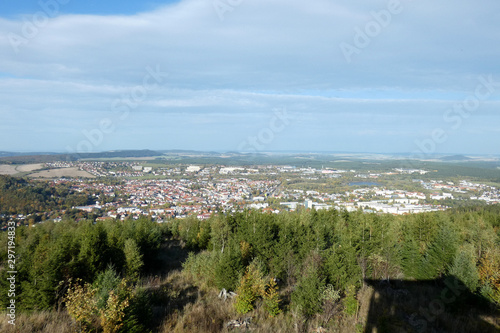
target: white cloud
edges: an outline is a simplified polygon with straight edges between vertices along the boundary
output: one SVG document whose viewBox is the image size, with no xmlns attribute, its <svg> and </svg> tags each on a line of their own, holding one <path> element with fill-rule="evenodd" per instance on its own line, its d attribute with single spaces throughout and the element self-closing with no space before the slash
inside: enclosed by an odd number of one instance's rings
<svg viewBox="0 0 500 333">
<path fill-rule="evenodd" d="M 364 48 L 348 64 L 339 47 L 342 42 L 353 43 L 356 27 L 363 29 L 373 18 L 371 12 L 386 9 L 388 1 L 341 1 L 257 0 L 244 2 L 220 20 L 210 0 L 185 0 L 153 11 L 128 16 L 62 15 L 52 19 L 14 53 L 7 36 L 12 33 L 22 36 L 24 21 L 0 19 L 0 74 L 0 92 L 3 119 L 1 140 L 17 135 L 15 127 L 22 123 L 27 129 L 42 126 L 72 128 L 72 140 L 78 140 L 83 128 L 90 128 L 105 117 L 113 117 L 111 104 L 142 84 L 148 66 L 170 74 L 158 88 L 150 92 L 128 119 L 117 121 L 115 137 L 108 142 L 127 141 L 124 131 L 140 116 L 149 118 L 151 136 L 162 132 L 161 114 L 176 115 L 177 131 L 195 134 L 205 122 L 198 116 L 206 115 L 232 126 L 231 134 L 241 137 L 245 123 L 264 119 L 276 107 L 285 107 L 301 119 L 295 128 L 303 127 L 303 133 L 289 143 L 313 144 L 314 130 L 328 133 L 330 127 L 340 123 L 350 125 L 338 133 L 363 133 L 376 141 L 380 130 L 371 128 L 369 123 L 355 123 L 366 116 L 387 132 L 387 126 L 406 128 L 404 133 L 395 129 L 392 136 L 410 137 L 433 129 L 432 122 L 441 121 L 443 112 L 454 101 L 460 101 L 475 90 L 478 75 L 491 74 L 500 81 L 500 72 L 496 62 L 500 54 L 500 26 L 494 15 L 500 8 L 499 1 L 488 0 L 480 5 L 465 0 L 419 1 L 401 0 L 403 10 Z M 468 123 L 477 127 L 481 121 L 490 122 L 497 119 L 492 104 L 484 103 L 487 116 Z M 20 109 L 26 117 L 23 121 L 13 121 Z M 499 100 L 500 86 L 491 99 Z M 360 141 L 352 144 L 353 148 L 363 146 Z M 214 140 L 214 147 L 224 141 Z"/>
</svg>

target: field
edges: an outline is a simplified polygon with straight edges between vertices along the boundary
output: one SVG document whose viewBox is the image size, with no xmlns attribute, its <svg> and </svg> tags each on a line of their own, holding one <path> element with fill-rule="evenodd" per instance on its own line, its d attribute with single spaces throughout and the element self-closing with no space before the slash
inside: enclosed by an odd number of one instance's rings
<svg viewBox="0 0 500 333">
<path fill-rule="evenodd" d="M 5 175 L 14 175 L 18 173 L 17 169 L 16 171 L 16 166 L 12 165 L 0 165 L 0 174 Z"/>
<path fill-rule="evenodd" d="M 26 164 L 24 165 L 0 165 L 0 174 L 5 175 L 17 175 L 15 174 L 30 172 L 45 168 L 43 164 Z"/>
<path fill-rule="evenodd" d="M 71 168 L 66 168 L 54 169 L 46 170 L 30 174 L 29 177 L 32 178 L 48 178 L 71 177 L 94 178 L 96 177 L 86 171 L 80 170 L 76 167 Z"/>
</svg>

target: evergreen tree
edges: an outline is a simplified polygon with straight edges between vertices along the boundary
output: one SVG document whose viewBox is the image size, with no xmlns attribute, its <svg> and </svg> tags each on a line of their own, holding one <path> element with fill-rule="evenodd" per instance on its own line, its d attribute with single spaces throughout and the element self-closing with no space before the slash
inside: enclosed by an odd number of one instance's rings
<svg viewBox="0 0 500 333">
<path fill-rule="evenodd" d="M 292 294 L 292 304 L 294 308 L 298 309 L 301 313 L 307 317 L 313 316 L 315 314 L 320 312 L 322 308 L 322 292 L 326 284 L 326 279 L 323 272 L 322 259 L 318 253 L 312 252 L 307 258 L 304 263 L 303 273 L 299 279 L 295 288 Z"/>
<path fill-rule="evenodd" d="M 453 227 L 446 223 L 440 227 L 439 231 L 431 243 L 426 253 L 424 264 L 424 271 L 427 273 L 426 278 L 434 278 L 443 274 L 447 271 L 453 262 L 456 251 L 459 238 L 457 233 Z"/>
<path fill-rule="evenodd" d="M 139 248 L 134 240 L 129 238 L 125 241 L 124 248 L 124 252 L 126 264 L 126 273 L 129 278 L 133 281 L 137 281 L 139 277 L 141 270 L 143 266 L 142 254 L 140 252 Z"/>
<path fill-rule="evenodd" d="M 471 292 L 475 292 L 479 285 L 479 273 L 476 264 L 475 249 L 471 244 L 467 244 L 460 249 L 455 257 L 452 265 L 450 270 L 450 274 L 459 279 L 464 285 L 468 287 Z"/>
<path fill-rule="evenodd" d="M 334 244 L 326 253 L 325 268 L 329 281 L 336 289 L 345 290 L 348 285 L 360 285 L 362 280 L 362 272 L 357 260 L 356 249 L 347 242 L 343 242 L 338 244 Z"/>
<path fill-rule="evenodd" d="M 238 251 L 233 250 L 231 251 L 227 251 L 222 254 L 219 261 L 216 266 L 215 271 L 215 280 L 216 286 L 220 289 L 232 290 L 233 292 L 237 288 L 240 276 L 244 268 L 242 260 L 241 255 Z"/>
</svg>

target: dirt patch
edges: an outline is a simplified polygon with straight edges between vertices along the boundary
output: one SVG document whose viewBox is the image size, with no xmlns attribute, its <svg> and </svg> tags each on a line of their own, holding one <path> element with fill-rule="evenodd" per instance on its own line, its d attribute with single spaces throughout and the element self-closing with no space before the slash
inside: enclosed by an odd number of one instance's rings
<svg viewBox="0 0 500 333">
<path fill-rule="evenodd" d="M 63 168 L 46 170 L 34 173 L 29 175 L 30 178 L 51 178 L 70 177 L 93 178 L 95 178 L 95 176 L 85 171 L 80 170 L 76 167 L 71 168 Z"/>
</svg>

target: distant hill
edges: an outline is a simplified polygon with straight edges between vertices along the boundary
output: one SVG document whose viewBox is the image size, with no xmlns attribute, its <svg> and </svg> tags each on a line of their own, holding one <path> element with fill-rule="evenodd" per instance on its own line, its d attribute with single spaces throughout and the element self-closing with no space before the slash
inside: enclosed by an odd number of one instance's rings
<svg viewBox="0 0 500 333">
<path fill-rule="evenodd" d="M 76 154 L 80 159 L 91 158 L 118 158 L 149 157 L 153 157 L 162 155 L 162 153 L 160 152 L 159 152 L 146 149 L 142 150 L 125 150 L 111 151 L 95 153 L 88 153 Z"/>
<path fill-rule="evenodd" d="M 27 163 L 42 163 L 64 161 L 76 161 L 81 159 L 104 158 L 130 158 L 153 157 L 162 155 L 162 153 L 155 151 L 144 149 L 146 150 L 126 150 L 112 151 L 93 153 L 66 154 L 48 153 L 47 154 L 41 153 L 37 153 L 34 155 L 26 155 L 18 153 L 9 153 L 12 155 L 0 155 L 0 163 L 22 164 Z"/>
<path fill-rule="evenodd" d="M 55 155 L 58 153 L 50 152 L 14 152 L 0 151 L 0 157 L 19 156 L 25 156 L 44 155 Z"/>
<path fill-rule="evenodd" d="M 445 161 L 467 161 L 472 160 L 472 159 L 463 155 L 453 155 L 451 156 L 447 156 L 440 158 L 440 160 Z"/>
<path fill-rule="evenodd" d="M 78 159 L 66 154 L 53 154 L 51 155 L 15 155 L 0 157 L 0 163 L 9 164 L 20 164 L 39 163 L 43 163 L 65 161 L 75 161 Z"/>
</svg>

